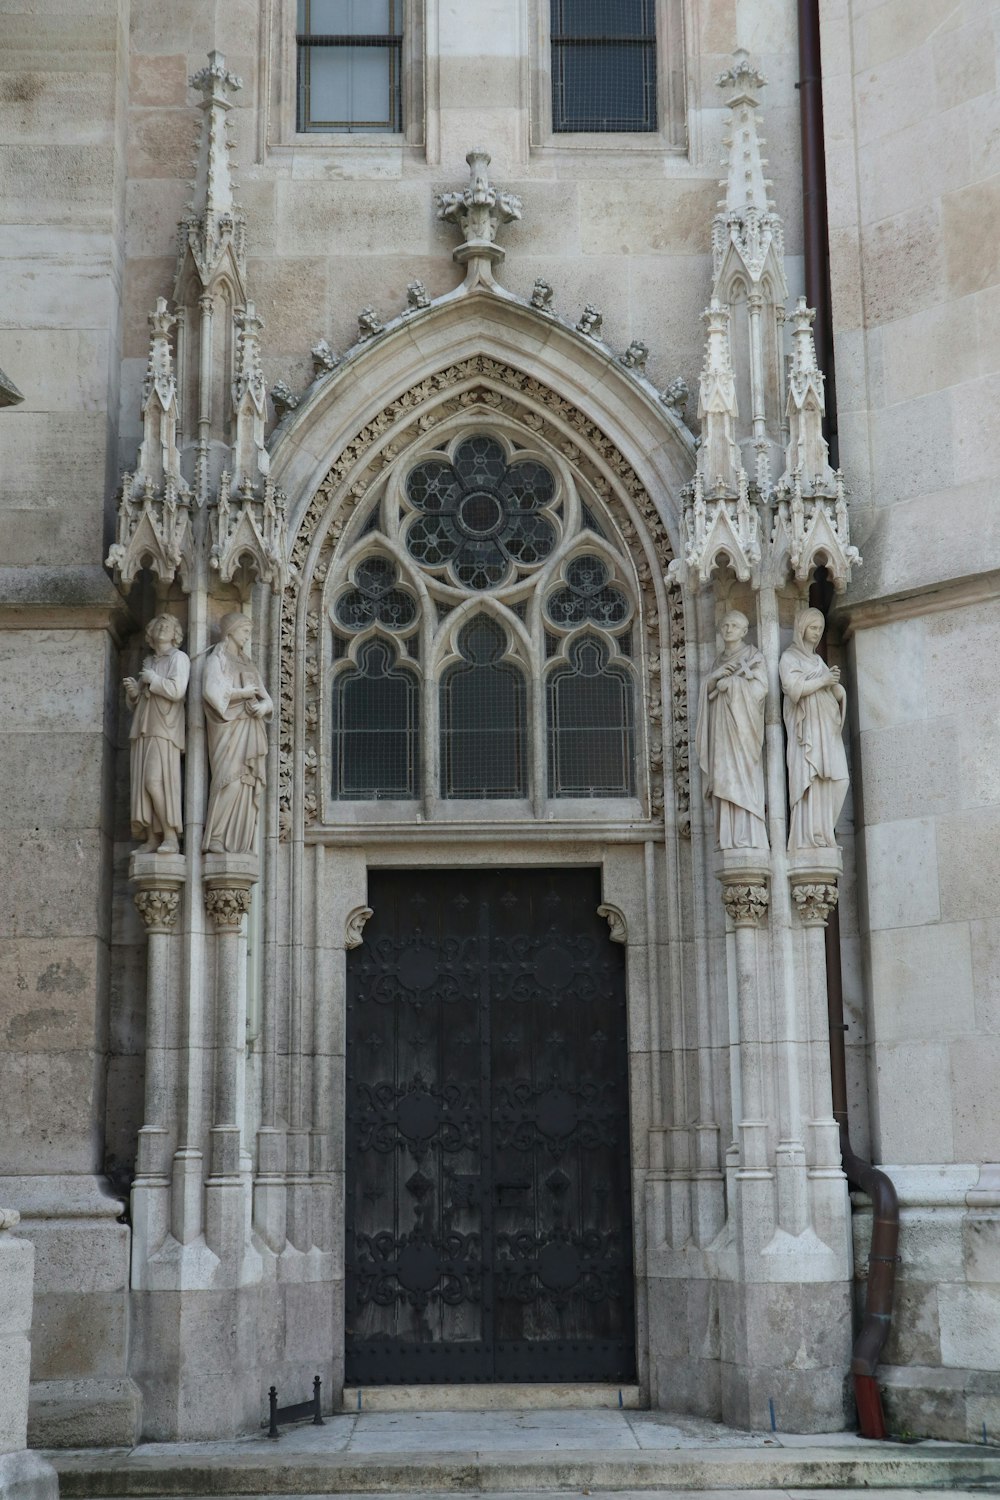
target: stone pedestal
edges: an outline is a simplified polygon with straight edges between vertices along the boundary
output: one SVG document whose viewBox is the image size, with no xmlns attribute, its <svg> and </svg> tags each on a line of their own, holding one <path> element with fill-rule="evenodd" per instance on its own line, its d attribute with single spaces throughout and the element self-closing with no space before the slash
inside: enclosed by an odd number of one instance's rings
<svg viewBox="0 0 1000 1500">
<path fill-rule="evenodd" d="M 33 1299 L 34 1247 L 10 1232 L 19 1224 L 19 1213 L 0 1208 L 0 1500 L 58 1500 L 58 1480 L 55 1469 L 37 1455 L 26 1450 L 31 1347 L 30 1342 Z"/>
</svg>

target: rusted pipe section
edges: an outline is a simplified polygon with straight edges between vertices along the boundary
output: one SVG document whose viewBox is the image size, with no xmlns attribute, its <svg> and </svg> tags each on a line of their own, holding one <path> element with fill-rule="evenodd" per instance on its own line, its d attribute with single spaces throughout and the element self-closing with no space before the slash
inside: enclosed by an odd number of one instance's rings
<svg viewBox="0 0 1000 1500">
<path fill-rule="evenodd" d="M 850 1142 L 846 1082 L 846 1058 L 839 919 L 834 907 L 826 931 L 827 976 L 833 1110 L 839 1129 L 843 1166 L 850 1186 L 871 1198 L 873 1215 L 872 1236 L 869 1250 L 865 1310 L 853 1350 L 851 1368 L 862 1436 L 883 1439 L 887 1433 L 876 1371 L 891 1325 L 899 1229 L 899 1212 L 896 1192 L 889 1176 L 857 1155 Z"/>
<path fill-rule="evenodd" d="M 851 1368 L 861 1435 L 879 1440 L 886 1437 L 885 1419 L 876 1371 L 891 1325 L 899 1231 L 898 1199 L 893 1183 L 885 1173 L 857 1155 L 850 1141 L 847 1093 L 846 1058 L 839 908 L 831 909 L 825 934 L 828 1015 L 833 1115 L 838 1125 L 843 1167 L 850 1187 L 867 1195 L 872 1203 L 873 1220 L 868 1262 L 865 1308 L 862 1322 L 853 1347 Z M 810 591 L 810 602 L 828 618 L 833 592 L 824 568 L 819 568 Z M 825 659 L 827 639 L 825 635 L 819 649 Z"/>
<path fill-rule="evenodd" d="M 854 1346 L 851 1368 L 862 1436 L 884 1439 L 886 1430 L 876 1371 L 891 1325 L 899 1229 L 898 1199 L 893 1184 L 886 1174 L 856 1155 L 850 1141 L 847 1099 L 845 1033 L 838 909 L 832 909 L 826 930 L 827 982 L 833 1112 L 839 1127 L 843 1165 L 849 1184 L 872 1199 L 873 1217 L 864 1317 Z M 825 377 L 826 430 L 834 466 L 839 463 L 829 261 L 829 242 L 822 93 L 819 0 L 798 0 L 801 141 L 802 151 L 804 257 L 807 301 L 816 311 L 814 330 L 818 365 Z M 833 592 L 822 568 L 811 591 L 811 601 L 828 616 Z"/>
</svg>

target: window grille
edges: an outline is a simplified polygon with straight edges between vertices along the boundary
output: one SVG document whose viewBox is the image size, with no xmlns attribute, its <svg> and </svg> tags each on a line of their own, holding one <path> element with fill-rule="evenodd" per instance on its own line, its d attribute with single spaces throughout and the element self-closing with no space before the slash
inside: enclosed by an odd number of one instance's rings
<svg viewBox="0 0 1000 1500">
<path fill-rule="evenodd" d="M 411 595 L 396 587 L 398 574 L 395 564 L 385 558 L 374 556 L 364 560 L 355 570 L 355 586 L 346 590 L 338 598 L 334 613 L 338 624 L 348 630 L 359 631 L 373 624 L 379 624 L 390 630 L 405 630 L 416 621 L 416 603 Z"/>
<path fill-rule="evenodd" d="M 394 663 L 394 653 L 389 643 L 375 638 L 360 647 L 357 669 L 347 669 L 335 678 L 333 696 L 333 797 L 346 800 L 411 799 L 419 794 L 419 698 L 416 674 Z"/>
<path fill-rule="evenodd" d="M 460 443 L 452 461 L 432 458 L 417 465 L 407 478 L 407 499 L 417 513 L 406 530 L 406 546 L 412 558 L 432 572 L 447 568 L 457 585 L 476 591 L 496 588 L 515 571 L 537 567 L 554 549 L 557 534 L 553 522 L 546 513 L 555 495 L 555 481 L 549 470 L 532 459 L 508 461 L 503 447 L 493 438 L 478 434 Z"/>
<path fill-rule="evenodd" d="M 402 0 L 298 0 L 297 56 L 298 66 L 298 131 L 303 132 L 400 132 L 402 128 L 401 74 L 402 70 Z"/>
<path fill-rule="evenodd" d="M 410 462 L 367 515 L 364 551 L 348 540 L 354 559 L 330 579 L 329 619 L 333 637 L 331 783 L 337 801 L 413 800 L 432 792 L 443 799 L 525 800 L 538 794 L 533 768 L 540 767 L 550 799 L 635 797 L 636 667 L 631 662 L 638 604 L 607 519 L 588 509 L 569 476 L 496 435 L 472 430 Z M 486 591 L 496 593 L 498 613 L 475 613 L 457 632 L 457 651 L 439 677 L 434 666 L 448 650 L 448 621 L 456 607 Z M 528 711 L 528 686 L 536 678 L 510 653 L 513 638 L 532 640 L 540 691 L 538 719 Z M 437 697 L 439 745 L 429 750 L 420 738 L 434 718 L 432 694 Z M 562 538 L 575 542 L 557 568 L 546 568 Z M 534 597 L 545 578 L 542 600 Z"/>
<path fill-rule="evenodd" d="M 550 798 L 627 797 L 634 793 L 634 715 L 632 678 L 626 667 L 609 661 L 609 645 L 597 636 L 586 635 L 571 644 L 568 663 L 554 668 L 547 685 L 549 792 Z"/>
<path fill-rule="evenodd" d="M 551 0 L 551 42 L 553 131 L 558 132 L 651 132 L 658 129 L 657 114 L 655 0 Z"/>
<path fill-rule="evenodd" d="M 516 666 L 501 659 L 508 643 L 504 630 L 491 618 L 479 616 L 462 629 L 457 646 L 465 661 L 452 667 L 442 681 L 440 691 L 441 729 L 441 795 L 446 798 L 518 798 L 527 796 L 527 736 L 525 679 Z"/>
</svg>

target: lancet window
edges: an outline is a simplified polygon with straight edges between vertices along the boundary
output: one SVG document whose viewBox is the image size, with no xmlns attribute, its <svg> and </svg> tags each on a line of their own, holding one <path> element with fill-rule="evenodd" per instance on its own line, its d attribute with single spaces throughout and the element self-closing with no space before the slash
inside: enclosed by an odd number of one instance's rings
<svg viewBox="0 0 1000 1500">
<path fill-rule="evenodd" d="M 390 473 L 374 499 L 356 510 L 327 583 L 329 717 L 328 786 L 333 802 L 422 803 L 442 810 L 480 802 L 538 814 L 553 800 L 607 799 L 632 801 L 641 794 L 636 703 L 641 664 L 637 658 L 637 598 L 632 566 L 599 502 L 561 458 L 522 446 L 509 432 L 472 430 L 410 456 Z"/>
</svg>

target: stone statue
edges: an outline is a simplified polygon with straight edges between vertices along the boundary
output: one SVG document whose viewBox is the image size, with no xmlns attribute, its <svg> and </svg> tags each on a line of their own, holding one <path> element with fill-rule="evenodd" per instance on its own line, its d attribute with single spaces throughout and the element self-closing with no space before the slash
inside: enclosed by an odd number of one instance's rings
<svg viewBox="0 0 1000 1500">
<path fill-rule="evenodd" d="M 264 725 L 274 709 L 260 674 L 246 651 L 251 632 L 250 620 L 237 611 L 224 616 L 220 624 L 221 640 L 207 658 L 203 688 L 211 777 L 211 787 L 202 849 L 210 853 L 244 853 L 253 851 L 262 790 L 266 780 L 267 733 Z"/>
<path fill-rule="evenodd" d="M 811 607 L 800 614 L 795 623 L 792 645 L 780 656 L 780 680 L 784 695 L 783 713 L 786 728 L 790 811 L 789 852 L 836 847 L 835 826 L 847 794 L 849 773 L 842 736 L 847 701 L 838 668 L 830 668 L 815 652 L 825 627 L 824 614 Z"/>
<path fill-rule="evenodd" d="M 131 820 L 133 837 L 145 840 L 144 852 L 177 854 L 183 825 L 181 759 L 185 744 L 185 698 L 190 672 L 190 659 L 179 647 L 184 635 L 180 623 L 170 614 L 160 614 L 150 622 L 144 636 L 152 654 L 146 658 L 139 677 L 124 679 L 125 698 L 133 713 L 130 733 L 131 749 Z"/>
<path fill-rule="evenodd" d="M 762 760 L 767 673 L 762 653 L 744 640 L 750 625 L 746 615 L 733 610 L 724 617 L 720 629 L 724 645 L 701 689 L 695 746 L 704 778 L 704 794 L 714 802 L 717 847 L 721 850 L 769 850 L 765 818 L 765 786 Z"/>
</svg>

